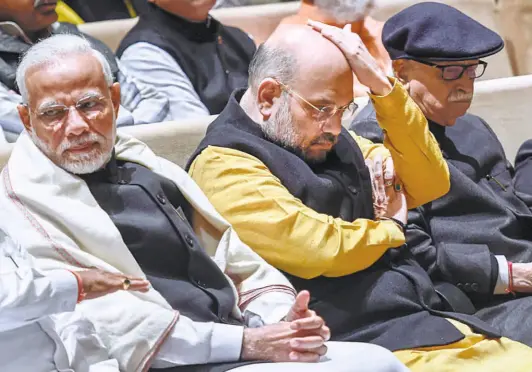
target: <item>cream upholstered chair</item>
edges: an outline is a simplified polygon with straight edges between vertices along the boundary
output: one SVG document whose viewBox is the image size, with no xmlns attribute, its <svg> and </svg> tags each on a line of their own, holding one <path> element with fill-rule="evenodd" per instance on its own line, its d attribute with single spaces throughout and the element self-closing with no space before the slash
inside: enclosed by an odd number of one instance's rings
<svg viewBox="0 0 532 372">
<path fill-rule="evenodd" d="M 521 76 L 478 82 L 475 88 L 475 96 L 470 111 L 471 113 L 479 116 L 485 120 L 495 132 L 502 144 L 505 150 L 507 158 L 513 163 L 518 149 L 525 140 L 532 139 L 532 75 Z"/>
<path fill-rule="evenodd" d="M 449 5 L 454 7 L 491 29 L 502 35 L 502 31 L 498 26 L 497 14 L 494 0 L 430 0 Z M 515 75 L 510 60 L 509 51 L 506 49 L 497 54 L 483 59 L 490 64 L 481 80 L 486 80 L 511 76 Z M 385 21 L 398 12 L 412 5 L 422 1 L 416 0 L 375 0 L 375 7 L 371 15 L 378 20 Z M 531 0 L 522 0 L 526 2 Z"/>
<path fill-rule="evenodd" d="M 244 7 L 223 8 L 211 10 L 211 14 L 224 24 L 240 28 L 250 34 L 259 42 L 265 41 L 275 29 L 281 20 L 285 17 L 295 13 L 299 7 L 299 2 L 268 4 Z M 129 31 L 138 21 L 137 17 L 134 19 L 116 20 L 99 22 L 95 22 L 79 25 L 80 30 L 102 41 L 115 52 L 121 41 Z"/>
<path fill-rule="evenodd" d="M 184 167 L 186 163 L 205 135 L 208 126 L 217 116 L 207 116 L 201 118 L 176 122 L 167 122 L 124 127 L 119 128 L 119 132 L 129 134 L 145 143 L 158 155 Z"/>
<path fill-rule="evenodd" d="M 532 0 L 498 0 L 496 7 L 498 27 L 501 31 L 506 43 L 506 47 L 510 55 L 513 67 L 517 75 L 532 74 Z"/>
<path fill-rule="evenodd" d="M 135 26 L 138 21 L 138 18 L 131 18 L 133 19 L 109 20 L 111 21 L 92 22 L 78 25 L 79 30 L 91 36 L 92 36 L 106 44 L 115 53 L 121 42 L 128 32 Z"/>
</svg>

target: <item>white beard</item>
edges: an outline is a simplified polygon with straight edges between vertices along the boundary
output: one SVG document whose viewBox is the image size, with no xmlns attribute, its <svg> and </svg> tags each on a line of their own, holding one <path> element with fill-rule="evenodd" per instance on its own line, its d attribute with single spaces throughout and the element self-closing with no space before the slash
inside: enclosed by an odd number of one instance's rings
<svg viewBox="0 0 532 372">
<path fill-rule="evenodd" d="M 111 157 L 116 135 L 114 133 L 110 146 L 104 137 L 95 133 L 90 133 L 72 141 L 66 139 L 59 145 L 57 150 L 53 151 L 48 144 L 44 143 L 33 131 L 28 131 L 29 136 L 38 148 L 57 165 L 68 172 L 75 174 L 90 174 L 104 167 Z M 65 150 L 88 141 L 100 143 L 100 148 L 94 149 L 88 152 L 74 155 L 69 153 L 65 154 Z"/>
<path fill-rule="evenodd" d="M 374 0 L 315 0 L 313 3 L 325 13 L 334 18 L 337 23 L 347 23 L 359 21 L 366 17 L 374 4 Z"/>
</svg>

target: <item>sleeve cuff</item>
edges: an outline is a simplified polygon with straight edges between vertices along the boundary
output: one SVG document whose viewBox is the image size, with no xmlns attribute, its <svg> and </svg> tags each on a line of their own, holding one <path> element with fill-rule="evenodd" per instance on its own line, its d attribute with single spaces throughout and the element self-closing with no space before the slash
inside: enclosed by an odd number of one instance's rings
<svg viewBox="0 0 532 372">
<path fill-rule="evenodd" d="M 229 361 L 239 361 L 241 354 L 244 331 L 244 327 L 216 323 L 213 327 L 211 341 L 211 354 L 208 363 L 215 363 Z"/>
<path fill-rule="evenodd" d="M 77 303 L 78 293 L 78 284 L 74 275 L 67 270 L 54 270 L 46 272 L 46 276 L 51 282 L 53 290 L 51 300 L 59 304 L 60 307 L 58 312 L 67 312 L 74 311 Z"/>
<path fill-rule="evenodd" d="M 507 260 L 504 256 L 500 255 L 496 255 L 495 257 L 498 263 L 499 271 L 496 283 L 494 290 L 494 295 L 502 294 L 506 294 L 509 284 L 509 275 L 508 264 Z"/>
</svg>

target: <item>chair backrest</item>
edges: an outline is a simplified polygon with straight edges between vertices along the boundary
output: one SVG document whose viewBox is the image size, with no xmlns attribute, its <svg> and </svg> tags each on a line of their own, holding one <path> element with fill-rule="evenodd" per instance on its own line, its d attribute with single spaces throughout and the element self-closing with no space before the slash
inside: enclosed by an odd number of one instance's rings
<svg viewBox="0 0 532 372">
<path fill-rule="evenodd" d="M 431 0 L 437 2 L 446 4 L 454 7 L 481 23 L 485 26 L 501 34 L 503 33 L 499 28 L 498 15 L 496 11 L 494 0 Z M 509 51 L 506 49 L 493 56 L 484 58 L 489 64 L 488 68 L 483 76 L 480 80 L 487 80 L 515 75 L 512 66 Z M 416 0 L 375 0 L 375 6 L 371 15 L 380 21 L 385 21 L 395 14 L 404 9 L 422 1 Z"/>
<path fill-rule="evenodd" d="M 204 137 L 208 126 L 217 116 L 208 116 L 201 118 L 176 122 L 167 122 L 124 127 L 119 128 L 119 132 L 128 134 L 147 144 L 157 155 L 167 159 L 182 167 L 186 166 L 186 163 L 201 141 Z"/>
<path fill-rule="evenodd" d="M 215 9 L 211 11 L 212 16 L 224 24 L 240 28 L 250 34 L 259 42 L 265 41 L 275 29 L 282 19 L 292 14 L 296 13 L 299 7 L 299 2 L 290 2 L 288 3 L 279 3 L 251 6 Z M 87 23 L 78 26 L 81 31 L 90 35 L 102 41 L 115 52 L 125 35 L 138 23 L 138 18 L 134 19 L 117 20 Z"/>
<path fill-rule="evenodd" d="M 475 96 L 471 107 L 470 112 L 481 117 L 489 124 L 496 134 L 501 142 L 505 150 L 507 158 L 513 163 L 518 149 L 525 140 L 532 139 L 532 75 L 521 76 L 478 82 L 475 88 Z"/>
<path fill-rule="evenodd" d="M 130 30 L 135 26 L 138 21 L 138 18 L 133 18 L 129 19 L 113 20 L 106 21 L 85 23 L 77 26 L 82 32 L 94 37 L 104 43 L 115 53 L 121 42 Z"/>
<path fill-rule="evenodd" d="M 532 1 L 528 0 L 499 0 L 496 6 L 497 17 L 497 25 L 501 31 L 511 58 L 514 69 L 517 75 L 532 74 Z"/>
</svg>

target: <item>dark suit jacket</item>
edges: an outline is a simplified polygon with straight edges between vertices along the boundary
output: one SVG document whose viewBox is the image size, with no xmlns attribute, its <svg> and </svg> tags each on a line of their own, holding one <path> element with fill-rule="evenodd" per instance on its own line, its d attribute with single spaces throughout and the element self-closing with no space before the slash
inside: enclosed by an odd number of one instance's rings
<svg viewBox="0 0 532 372">
<path fill-rule="evenodd" d="M 448 194 L 409 213 L 407 243 L 419 263 L 427 270 L 434 281 L 444 281 L 452 284 L 468 295 L 478 309 L 494 301 L 492 294 L 498 273 L 498 266 L 493 254 L 504 255 L 511 261 L 522 262 L 532 262 L 532 213 L 524 201 L 517 195 L 513 185 L 514 169 L 506 158 L 502 146 L 491 129 L 481 118 L 468 114 L 458 119 L 453 127 L 445 127 L 429 122 L 429 128 L 439 143 L 451 173 L 451 188 Z M 351 127 L 357 134 L 377 142 L 382 142 L 383 134 L 378 125 L 373 107 L 369 105 L 357 117 Z"/>
</svg>

